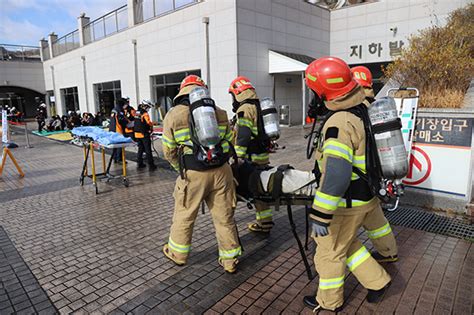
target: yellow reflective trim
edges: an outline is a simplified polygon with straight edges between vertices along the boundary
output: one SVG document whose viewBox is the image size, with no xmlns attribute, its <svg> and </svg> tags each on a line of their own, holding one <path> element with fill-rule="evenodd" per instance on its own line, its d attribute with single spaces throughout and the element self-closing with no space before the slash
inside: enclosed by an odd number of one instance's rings
<svg viewBox="0 0 474 315">
<path fill-rule="evenodd" d="M 326 82 L 329 84 L 341 83 L 345 81 L 344 80 L 342 77 L 338 77 L 336 78 L 332 78 L 326 79 Z"/>
<path fill-rule="evenodd" d="M 252 121 L 246 118 L 238 118 L 237 123 L 238 126 L 242 126 L 250 128 L 253 128 L 253 124 Z"/>
<path fill-rule="evenodd" d="M 352 207 L 363 206 L 369 204 L 372 200 L 372 199 L 368 201 L 364 201 L 353 199 L 352 200 Z M 338 205 L 338 207 L 345 208 L 347 207 L 346 200 L 343 198 L 342 198 Z"/>
<path fill-rule="evenodd" d="M 350 163 L 352 164 L 353 158 L 353 149 L 348 146 L 336 140 L 329 140 L 324 142 L 323 149 L 323 154 L 329 154 L 335 156 L 340 157 L 346 160 Z"/>
<path fill-rule="evenodd" d="M 162 137 L 162 141 L 163 145 L 167 147 L 172 149 L 177 147 L 177 145 L 175 141 L 170 139 L 164 135 Z"/>
<path fill-rule="evenodd" d="M 338 208 L 339 201 L 341 197 L 329 195 L 324 193 L 320 191 L 317 191 L 314 198 L 313 203 L 314 206 L 325 209 L 325 210 L 334 211 Z"/>
<path fill-rule="evenodd" d="M 182 245 L 175 242 L 170 238 L 169 239 L 168 246 L 173 250 L 180 253 L 184 253 L 185 254 L 190 252 L 191 246 L 190 244 L 186 245 Z"/>
<path fill-rule="evenodd" d="M 338 288 L 343 286 L 344 282 L 344 276 L 340 276 L 342 277 L 334 278 L 330 278 L 326 279 L 320 278 L 319 281 L 319 289 L 324 290 Z"/>
<path fill-rule="evenodd" d="M 350 271 L 354 270 L 360 265 L 364 262 L 370 257 L 370 253 L 368 251 L 365 247 L 366 246 L 362 246 L 361 248 L 354 253 L 348 258 L 346 259 L 346 263 Z"/>
<path fill-rule="evenodd" d="M 386 224 L 379 228 L 374 230 L 367 231 L 368 235 L 369 238 L 373 239 L 377 239 L 387 235 L 391 233 L 392 231 L 392 230 L 389 223 L 387 222 Z"/>
<path fill-rule="evenodd" d="M 306 75 L 308 79 L 314 82 L 318 79 L 317 78 L 309 73 L 306 74 Z"/>
<path fill-rule="evenodd" d="M 251 154 L 251 160 L 260 161 L 261 161 L 269 159 L 269 154 L 267 153 L 264 153 L 260 154 Z"/>
<path fill-rule="evenodd" d="M 256 219 L 259 220 L 270 218 L 272 217 L 272 211 L 271 209 L 267 209 L 262 211 L 256 212 Z"/>
<path fill-rule="evenodd" d="M 236 248 L 231 250 L 227 250 L 219 249 L 219 257 L 223 259 L 232 259 L 237 257 L 241 255 L 242 254 L 242 250 L 240 246 Z"/>
</svg>

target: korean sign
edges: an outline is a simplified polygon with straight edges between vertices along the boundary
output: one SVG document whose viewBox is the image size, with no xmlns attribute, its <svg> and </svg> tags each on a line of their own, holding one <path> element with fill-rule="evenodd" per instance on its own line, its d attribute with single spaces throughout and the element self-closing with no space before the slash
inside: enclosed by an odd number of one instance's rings
<svg viewBox="0 0 474 315">
<path fill-rule="evenodd" d="M 413 147 L 409 161 L 410 162 L 408 175 L 403 182 L 409 186 L 414 188 L 447 194 L 465 198 L 469 196 L 471 177 L 470 171 L 471 163 L 471 154 L 472 132 L 473 118 L 460 118 L 436 117 L 418 117 L 416 121 L 416 127 Z"/>
<path fill-rule="evenodd" d="M 388 52 L 390 59 L 392 59 L 400 55 L 403 47 L 405 44 L 403 40 L 397 40 L 393 41 L 389 41 L 388 43 L 383 43 L 375 41 L 364 44 L 356 43 L 349 46 L 349 59 L 352 61 L 359 61 L 371 59 L 370 60 L 384 59 L 386 55 L 384 52 Z"/>
</svg>

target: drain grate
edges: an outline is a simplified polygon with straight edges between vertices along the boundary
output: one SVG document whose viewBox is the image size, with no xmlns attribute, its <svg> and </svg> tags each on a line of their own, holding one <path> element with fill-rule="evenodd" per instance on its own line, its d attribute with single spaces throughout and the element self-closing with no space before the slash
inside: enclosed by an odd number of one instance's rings
<svg viewBox="0 0 474 315">
<path fill-rule="evenodd" d="M 398 209 L 392 212 L 384 212 L 387 218 L 391 224 L 425 231 L 469 240 L 474 241 L 474 225 L 465 224 L 456 219 L 445 217 L 421 210 L 403 207 L 399 207 Z"/>
</svg>

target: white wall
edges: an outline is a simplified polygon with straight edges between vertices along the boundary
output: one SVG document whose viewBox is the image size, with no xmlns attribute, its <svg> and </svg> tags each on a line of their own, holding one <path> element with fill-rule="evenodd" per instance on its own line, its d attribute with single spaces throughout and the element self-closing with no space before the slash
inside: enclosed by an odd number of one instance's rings
<svg viewBox="0 0 474 315">
<path fill-rule="evenodd" d="M 127 29 L 119 33 L 54 58 L 44 62 L 46 89 L 53 90 L 53 84 L 50 66 L 54 66 L 55 90 L 58 111 L 62 114 L 62 102 L 59 89 L 78 85 L 80 107 L 81 111 L 96 111 L 93 84 L 97 83 L 117 80 L 121 81 L 122 96 L 130 96 L 132 104 L 136 104 L 134 61 L 132 39 L 137 40 L 137 47 L 140 99 L 152 99 L 151 83 L 150 76 L 160 74 L 199 69 L 206 80 L 205 39 L 205 27 L 201 17 L 208 16 L 210 20 L 211 92 L 217 103 L 230 111 L 231 105 L 228 101 L 227 86 L 237 73 L 235 14 L 235 0 L 208 0 Z M 89 109 L 86 108 L 86 97 L 81 56 L 85 56 L 86 61 Z"/>
<path fill-rule="evenodd" d="M 268 73 L 268 53 L 269 49 L 318 57 L 329 54 L 329 11 L 301 1 L 293 0 L 237 0 L 238 40 L 239 74 L 248 76 L 256 86 L 259 97 L 272 96 L 272 78 Z M 301 106 L 301 102 L 295 105 Z"/>
<path fill-rule="evenodd" d="M 331 36 L 330 47 L 331 55 L 340 57 L 350 64 L 390 61 L 394 58 L 390 54 L 390 42 L 399 44 L 403 40 L 404 46 L 408 45 L 408 36 L 424 28 L 434 25 L 445 25 L 448 13 L 467 4 L 471 0 L 382 0 L 377 2 L 348 7 L 332 11 L 330 16 L 331 22 Z M 361 56 L 351 55 L 352 50 L 351 46 L 356 46 L 357 55 L 361 49 Z M 371 44 L 375 44 L 372 48 L 373 55 L 368 51 Z M 378 43 L 383 48 L 378 55 Z M 396 34 L 389 29 L 397 28 Z"/>
<path fill-rule="evenodd" d="M 41 62 L 12 61 L 0 61 L 0 86 L 14 86 L 27 88 L 43 94 L 45 93 L 45 89 L 43 67 Z"/>
</svg>

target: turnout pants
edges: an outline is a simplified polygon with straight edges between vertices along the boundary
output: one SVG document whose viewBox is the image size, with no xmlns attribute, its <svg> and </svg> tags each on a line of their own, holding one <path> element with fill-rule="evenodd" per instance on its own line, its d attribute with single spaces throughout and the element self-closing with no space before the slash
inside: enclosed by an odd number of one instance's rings
<svg viewBox="0 0 474 315">
<path fill-rule="evenodd" d="M 318 303 L 325 309 L 333 310 L 343 305 L 343 290 L 346 266 L 351 271 L 358 280 L 366 289 L 379 290 L 389 283 L 391 278 L 381 265 L 378 264 L 365 247 L 356 237 L 358 230 L 361 226 L 366 226 L 374 214 L 372 212 L 378 209 L 374 207 L 368 211 L 361 209 L 360 213 L 356 212 L 351 214 L 345 215 L 335 214 L 331 222 L 329 228 L 329 235 L 322 237 L 313 237 L 317 244 L 316 254 L 314 258 L 316 269 L 319 275 L 319 285 L 316 297 Z"/>
<path fill-rule="evenodd" d="M 138 165 L 143 165 L 143 154 L 145 151 L 146 155 L 147 161 L 149 167 L 154 165 L 154 163 L 151 146 L 151 138 L 148 136 L 146 136 L 142 138 L 137 138 L 135 139 L 138 144 L 138 148 L 137 159 Z"/>
<path fill-rule="evenodd" d="M 235 186 L 233 176 L 230 165 L 226 163 L 221 167 L 204 171 L 196 171 L 190 170 L 186 171 L 185 179 L 178 178 L 176 182 L 174 193 L 175 203 L 175 207 L 168 245 L 169 249 L 175 257 L 181 261 L 186 262 L 188 256 L 191 249 L 192 234 L 195 221 L 200 208 L 202 201 L 206 202 L 211 214 L 215 229 L 219 252 L 219 259 L 223 260 L 223 264 L 232 264 L 237 263 L 237 257 L 241 255 L 241 247 L 239 242 L 238 233 L 234 218 L 234 213 L 236 202 Z"/>
<path fill-rule="evenodd" d="M 255 203 L 256 215 L 256 219 L 258 224 L 263 226 L 267 223 L 273 222 L 272 221 L 272 210 L 268 204 L 258 201 Z"/>
<path fill-rule="evenodd" d="M 395 256 L 398 252 L 395 238 L 389 223 L 385 217 L 382 209 L 379 204 L 372 212 L 368 213 L 363 223 L 363 226 L 372 242 L 373 245 L 377 252 L 384 256 Z"/>
</svg>

